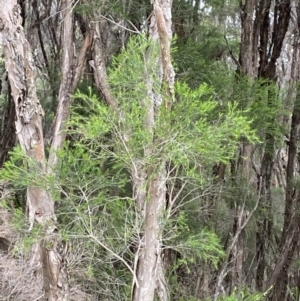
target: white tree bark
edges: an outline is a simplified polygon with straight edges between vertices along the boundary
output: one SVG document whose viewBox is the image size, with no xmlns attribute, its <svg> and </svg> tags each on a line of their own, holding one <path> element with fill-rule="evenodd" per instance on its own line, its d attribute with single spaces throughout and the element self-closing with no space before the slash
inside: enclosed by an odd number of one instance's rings
<svg viewBox="0 0 300 301">
<path fill-rule="evenodd" d="M 164 226 L 164 214 L 166 202 L 166 185 L 167 177 L 165 167 L 167 162 L 158 159 L 153 169 L 145 167 L 149 156 L 153 155 L 155 151 L 155 114 L 160 108 L 161 103 L 158 103 L 157 99 L 164 99 L 163 105 L 170 111 L 174 95 L 174 84 L 175 74 L 171 60 L 170 48 L 172 36 L 171 0 L 152 0 L 154 14 L 151 19 L 149 34 L 153 41 L 157 42 L 160 47 L 160 56 L 153 62 L 153 68 L 156 69 L 158 81 L 166 86 L 165 97 L 161 95 L 157 95 L 153 88 L 153 83 L 145 74 L 145 79 L 148 91 L 147 100 L 141 99 L 140 104 L 144 109 L 145 113 L 143 123 L 147 133 L 152 139 L 144 150 L 144 159 L 136 160 L 132 158 L 131 175 L 133 190 L 133 196 L 137 208 L 138 220 L 142 220 L 144 227 L 141 231 L 141 238 L 140 245 L 137 251 L 135 263 L 136 278 L 133 282 L 132 301 L 153 301 L 156 292 L 161 301 L 168 301 L 168 295 L 167 286 L 165 282 L 161 257 L 162 247 L 162 234 Z M 123 122 L 127 122 L 121 117 L 125 115 L 118 106 L 117 101 L 113 96 L 111 92 L 107 77 L 104 55 L 101 43 L 101 24 L 92 24 L 94 40 L 93 58 L 90 62 L 91 67 L 93 68 L 96 85 L 103 95 L 107 104 L 119 115 Z"/>
<path fill-rule="evenodd" d="M 166 186 L 167 176 L 165 167 L 167 163 L 163 160 L 159 160 L 153 169 L 142 170 L 136 175 L 132 175 L 134 186 L 136 189 L 136 202 L 145 223 L 144 233 L 138 253 L 137 276 L 138 286 L 135 284 L 132 301 L 154 301 L 155 291 L 160 301 L 165 301 L 169 299 L 162 262 L 162 237 L 164 226 L 164 213 L 166 205 Z M 151 83 L 148 83 L 148 96 L 152 97 L 151 101 L 144 104 L 147 113 L 145 117 L 145 126 L 153 138 L 152 144 L 145 151 L 145 157 L 155 151 L 155 113 L 156 99 L 160 98 L 165 100 L 163 104 L 170 111 L 174 97 L 174 85 L 175 73 L 172 65 L 171 58 L 170 48 L 172 36 L 172 16 L 171 12 L 172 0 L 152 0 L 154 14 L 151 19 L 150 30 L 150 37 L 160 45 L 161 54 L 156 63 L 157 73 L 160 74 L 162 69 L 163 78 L 163 82 L 166 86 L 168 98 L 163 98 L 162 95 L 154 95 Z"/>
</svg>

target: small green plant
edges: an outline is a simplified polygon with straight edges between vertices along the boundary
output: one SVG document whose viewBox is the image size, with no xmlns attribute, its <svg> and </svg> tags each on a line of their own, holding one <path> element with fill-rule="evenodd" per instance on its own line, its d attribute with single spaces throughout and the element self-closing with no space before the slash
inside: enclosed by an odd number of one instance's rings
<svg viewBox="0 0 300 301">
<path fill-rule="evenodd" d="M 219 298 L 218 297 L 218 301 L 261 301 L 265 300 L 266 295 L 268 294 L 269 290 L 265 292 L 262 293 L 258 292 L 252 292 L 247 288 L 243 288 L 239 293 L 237 289 L 234 289 L 232 293 L 228 296 L 223 296 Z"/>
</svg>

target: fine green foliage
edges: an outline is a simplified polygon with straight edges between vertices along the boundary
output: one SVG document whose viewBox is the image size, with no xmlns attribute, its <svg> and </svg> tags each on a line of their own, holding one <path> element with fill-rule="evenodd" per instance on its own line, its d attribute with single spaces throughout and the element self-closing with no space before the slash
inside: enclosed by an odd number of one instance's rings
<svg viewBox="0 0 300 301">
<path fill-rule="evenodd" d="M 128 178 L 133 162 L 139 161 L 142 165 L 152 167 L 159 166 L 160 162 L 167 161 L 180 171 L 178 176 L 191 182 L 204 180 L 198 166 L 206 165 L 210 166 L 217 161 L 226 163 L 234 156 L 236 147 L 241 138 L 247 139 L 252 142 L 258 142 L 257 138 L 245 111 L 241 111 L 237 103 L 227 102 L 225 108 L 220 106 L 214 98 L 214 92 L 212 88 L 204 84 L 195 89 L 191 89 L 187 83 L 177 83 L 175 88 L 176 100 L 170 112 L 157 104 L 154 112 L 154 123 L 151 127 L 146 121 L 153 106 L 151 95 L 164 95 L 164 87 L 157 79 L 156 59 L 158 50 L 155 45 L 144 36 L 139 36 L 130 40 L 126 48 L 114 61 L 109 76 L 112 91 L 118 103 L 119 111 L 113 111 L 106 107 L 92 92 L 88 95 L 79 92 L 75 94 L 75 98 L 85 104 L 84 115 L 80 106 L 74 109 L 71 122 L 72 133 L 77 138 L 72 147 L 76 150 L 81 148 L 87 155 L 89 161 L 101 162 L 102 171 L 106 170 L 118 184 L 124 182 L 124 194 L 129 202 L 124 208 L 125 203 L 118 210 L 118 202 L 116 196 L 112 201 L 116 210 L 131 212 L 133 203 L 130 196 L 130 183 Z M 187 267 L 196 260 L 206 261 L 211 263 L 216 268 L 219 261 L 224 255 L 218 239 L 214 232 L 203 228 L 189 232 L 190 217 L 188 212 L 170 219 L 163 234 L 166 247 L 181 254 L 181 258 L 174 262 L 174 267 Z M 133 216 L 128 219 L 129 223 L 126 227 L 126 236 L 117 226 L 117 221 L 112 209 L 108 209 L 109 217 L 113 223 L 114 230 L 110 229 L 104 240 L 115 250 L 120 250 L 113 238 L 116 234 L 126 246 L 125 238 L 136 239 L 129 225 L 134 223 Z M 106 176 L 101 182 L 105 182 L 110 177 Z M 102 230 L 109 226 L 102 224 Z M 151 85 L 151 93 L 149 93 L 149 81 Z M 121 218 L 120 225 L 125 222 Z M 90 173 L 95 176 L 95 171 Z M 77 158 L 78 154 L 72 157 Z"/>
<path fill-rule="evenodd" d="M 140 232 L 143 227 L 143 222 L 137 211 L 132 195 L 131 170 L 137 164 L 154 171 L 163 162 L 167 162 L 177 174 L 173 180 L 171 171 L 167 176 L 166 182 L 177 191 L 176 186 L 180 183 L 188 188 L 195 184 L 192 197 L 186 189 L 178 193 L 178 200 L 170 216 L 166 211 L 162 217 L 165 228 L 161 236 L 166 250 L 171 250 L 175 256 L 170 269 L 170 282 L 179 284 L 172 274 L 177 268 L 188 273 L 191 265 L 198 261 L 205 262 L 216 268 L 224 255 L 219 239 L 214 231 L 206 227 L 193 227 L 193 215 L 185 204 L 201 200 L 201 192 L 206 183 L 210 183 L 212 176 L 202 172 L 204 166 L 209 167 L 218 162 L 228 163 L 230 159 L 234 157 L 237 145 L 242 138 L 252 142 L 258 142 L 251 120 L 247 118 L 247 110 L 242 110 L 237 103 L 228 101 L 223 107 L 214 98 L 214 89 L 205 83 L 192 90 L 187 83 L 177 82 L 175 87 L 176 99 L 171 111 L 164 109 L 163 102 L 166 97 L 165 86 L 160 82 L 158 63 L 159 50 L 154 43 L 142 35 L 131 38 L 123 52 L 115 59 L 109 72 L 109 78 L 113 94 L 118 104 L 118 109 L 114 111 L 101 102 L 90 88 L 87 94 L 79 91 L 73 96 L 78 104 L 74 106 L 69 126 L 69 140 L 64 149 L 58 153 L 61 163 L 58 170 L 47 174 L 32 160 L 24 155 L 20 148 L 16 148 L 0 175 L 1 179 L 14 181 L 16 187 L 38 186 L 48 190 L 56 201 L 56 212 L 65 241 L 76 242 L 71 248 L 73 253 L 79 254 L 72 264 L 74 269 L 80 267 L 84 283 L 103 291 L 108 288 L 113 293 L 112 300 L 119 300 L 129 298 L 133 274 L 132 268 L 140 241 Z M 148 123 L 150 114 L 153 118 L 153 123 Z"/>
<path fill-rule="evenodd" d="M 33 283 L 39 279 L 37 246 L 48 238 L 43 226 L 35 222 L 29 232 L 27 187 L 39 187 L 47 191 L 55 202 L 56 227 L 68 255 L 63 260 L 69 278 L 70 300 L 131 300 L 141 280 L 145 262 L 156 287 L 154 300 L 207 301 L 264 301 L 284 296 L 290 300 L 299 300 L 298 275 L 300 262 L 297 258 L 297 199 L 300 187 L 299 172 L 299 158 L 294 141 L 299 121 L 299 93 L 297 57 L 298 32 L 295 11 L 290 12 L 287 1 L 269 1 L 270 7 L 265 11 L 245 0 L 173 0 L 169 12 L 163 1 L 127 0 L 80 0 L 70 3 L 73 32 L 70 36 L 74 50 L 67 82 L 62 80 L 62 52 L 66 34 L 61 6 L 42 1 L 37 12 L 34 6 L 21 5 L 22 27 L 32 46 L 36 77 L 35 86 L 38 98 L 45 112 L 42 131 L 34 139 L 41 138 L 43 132 L 46 158 L 50 151 L 58 99 L 63 91 L 72 91 L 78 74 L 82 73 L 71 102 L 71 117 L 68 121 L 65 145 L 57 153 L 60 162 L 55 166 L 42 165 L 24 154 L 20 146 L 6 138 L 6 134 L 13 133 L 14 115 L 24 112 L 17 99 L 13 104 L 14 87 L 24 86 L 24 98 L 32 94 L 27 89 L 29 79 L 19 78 L 20 82 L 11 82 L 10 60 L 16 60 L 23 72 L 22 58 L 13 57 L 0 46 L 0 88 L 1 162 L 6 162 L 0 173 L 0 300 L 38 300 L 42 294 L 42 284 Z M 162 5 L 164 15 L 172 24 L 171 58 L 175 73 L 175 86 L 168 82 L 163 70 L 165 43 L 161 44 L 163 23 L 157 24 L 157 4 Z M 288 31 L 294 32 L 285 49 L 280 41 L 285 31 L 284 25 L 279 36 L 270 37 L 277 22 L 289 22 Z M 106 94 L 106 87 L 117 105 L 112 108 L 102 99 Z M 25 125 L 16 135 L 32 133 L 33 122 Z M 150 237 L 154 238 L 149 249 L 152 257 L 145 252 Z M 285 13 L 277 20 L 280 6 L 286 6 Z M 264 293 L 265 284 L 274 280 L 274 285 Z M 245 61 L 254 63 L 247 75 Z M 275 273 L 283 261 L 285 273 Z M 260 23 L 262 13 L 268 22 Z M 36 210 L 36 217 L 44 211 Z"/>
<path fill-rule="evenodd" d="M 93 140 L 101 139 L 102 135 L 110 129 L 113 136 L 114 143 L 119 143 L 118 154 L 125 162 L 133 158 L 144 158 L 144 150 L 151 144 L 151 156 L 147 157 L 148 164 L 159 160 L 170 160 L 176 164 L 193 166 L 207 161 L 216 162 L 220 161 L 226 162 L 233 157 L 236 145 L 242 137 L 252 142 L 258 142 L 255 133 L 251 127 L 251 121 L 245 117 L 245 113 L 240 110 L 237 103 L 228 103 L 225 108 L 220 108 L 217 101 L 213 99 L 213 89 L 206 85 L 202 85 L 196 89 L 192 89 L 185 83 L 176 83 L 176 90 L 177 99 L 171 112 L 161 109 L 155 115 L 155 122 L 154 133 L 146 125 L 152 99 L 149 95 L 149 82 L 152 83 L 151 94 L 163 94 L 163 88 L 157 80 L 157 71 L 154 66 L 156 61 L 157 50 L 148 39 L 142 36 L 131 38 L 126 49 L 116 58 L 110 71 L 110 78 L 113 93 L 118 101 L 121 113 L 115 115 L 93 96 L 88 97 L 78 92 L 75 97 L 88 101 L 87 105 L 91 108 L 88 118 L 84 116 L 74 115 L 73 124 L 77 124 L 77 132 L 81 132 L 83 136 Z"/>
<path fill-rule="evenodd" d="M 184 236 L 186 237 L 181 237 L 181 241 L 177 246 L 171 247 L 181 255 L 174 266 L 174 269 L 184 266 L 188 267 L 189 264 L 194 263 L 198 260 L 202 260 L 204 262 L 211 262 L 216 269 L 220 261 L 225 255 L 221 245 L 219 239 L 215 233 L 204 228 L 205 229 L 201 229 L 200 233 L 194 235 L 191 233 L 187 236 L 185 231 Z"/>
<path fill-rule="evenodd" d="M 245 288 L 239 292 L 235 288 L 233 291 L 229 296 L 223 297 L 221 297 L 217 300 L 224 301 L 263 301 L 268 293 L 268 291 L 264 293 L 260 293 L 256 292 L 257 293 L 252 293 L 249 289 Z"/>
</svg>

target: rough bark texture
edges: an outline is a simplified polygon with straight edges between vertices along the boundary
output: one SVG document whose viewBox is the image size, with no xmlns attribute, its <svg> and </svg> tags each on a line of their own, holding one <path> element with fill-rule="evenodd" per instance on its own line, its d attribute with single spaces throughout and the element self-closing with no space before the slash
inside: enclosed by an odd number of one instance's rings
<svg viewBox="0 0 300 301">
<path fill-rule="evenodd" d="M 240 56 L 239 61 L 241 69 L 243 75 L 250 77 L 252 80 L 256 76 L 256 72 L 255 68 L 256 64 L 254 59 L 253 44 L 254 37 L 253 26 L 254 24 L 253 19 L 255 8 L 255 0 L 246 0 L 245 4 L 241 8 L 241 22 L 242 28 L 241 37 Z"/>
<path fill-rule="evenodd" d="M 63 23 L 62 36 L 61 36 L 63 52 L 62 55 L 62 65 L 61 72 L 62 76 L 58 99 L 58 104 L 55 117 L 53 137 L 48 161 L 50 169 L 57 165 L 58 161 L 57 151 L 62 148 L 66 137 L 67 122 L 69 119 L 72 100 L 71 96 L 74 92 L 78 83 L 85 61 L 87 52 L 91 43 L 91 38 L 88 31 L 85 32 L 85 39 L 81 50 L 76 61 L 74 54 L 74 45 L 73 38 L 74 34 L 73 32 L 74 28 L 73 24 L 74 20 L 72 12 L 72 0 L 64 0 L 62 3 L 61 11 Z"/>
<path fill-rule="evenodd" d="M 133 298 L 134 301 L 142 300 L 145 301 L 153 301 L 155 290 L 159 287 L 161 279 L 158 278 L 163 275 L 159 274 L 161 267 L 161 236 L 163 228 L 163 215 L 165 203 L 166 191 L 166 177 L 163 165 L 161 170 L 158 171 L 156 177 L 154 173 L 150 181 L 148 193 L 149 201 L 143 200 L 146 202 L 145 207 L 145 223 L 144 236 L 141 243 L 141 246 L 138 261 L 139 259 L 137 270 L 137 278 L 139 287 L 135 287 Z M 159 299 L 164 300 L 165 296 L 163 293 Z"/>
<path fill-rule="evenodd" d="M 296 41 L 292 61 L 292 84 L 294 85 L 297 92 L 292 116 L 288 150 L 288 159 L 286 171 L 286 186 L 285 205 L 284 222 L 278 254 L 273 271 L 267 283 L 267 287 L 274 286 L 274 287 L 271 297 L 271 301 L 284 300 L 287 291 L 288 285 L 289 272 L 295 255 L 295 253 L 300 236 L 299 224 L 300 193 L 298 188 L 295 184 L 296 166 L 298 152 L 297 147 L 299 137 L 300 115 L 300 94 L 298 85 L 296 84 L 299 80 L 300 74 L 299 62 L 300 58 L 299 44 L 300 38 L 300 6 L 299 2 L 296 11 L 297 18 L 295 34 L 296 34 Z"/>
<path fill-rule="evenodd" d="M 2 25 L 1 36 L 1 42 L 4 48 L 5 62 L 11 88 L 11 92 L 15 105 L 16 120 L 15 123 L 18 139 L 23 150 L 26 154 L 36 162 L 41 170 L 45 170 L 45 158 L 43 138 L 42 125 L 41 120 L 44 113 L 36 94 L 35 83 L 35 69 L 30 46 L 24 35 L 22 25 L 21 27 L 20 7 L 13 1 L 9 4 L 4 4 L 5 0 L 1 5 L 3 8 L 0 15 Z M 34 218 L 40 223 L 44 223 L 46 219 L 51 219 L 54 215 L 54 204 L 48 193 L 41 189 L 36 187 L 28 187 L 27 203 L 30 217 L 31 224 Z"/>
<path fill-rule="evenodd" d="M 233 208 L 234 216 L 233 225 L 228 237 L 225 247 L 227 256 L 222 268 L 218 274 L 214 300 L 217 299 L 223 285 L 225 284 L 228 289 L 228 293 L 236 290 L 240 291 L 243 283 L 244 246 L 245 240 L 245 230 L 240 228 L 247 217 L 247 213 L 244 209 L 245 204 L 241 205 L 235 204 L 235 208 Z M 255 52 L 253 52 L 253 45 L 257 32 L 254 31 L 255 0 L 246 0 L 244 4 L 240 2 L 241 32 L 241 39 L 239 59 L 237 73 L 239 75 L 238 80 L 246 78 L 248 82 L 248 87 L 249 99 L 251 98 L 252 88 L 251 86 L 254 80 L 257 76 L 256 59 Z M 241 144 L 239 157 L 237 165 L 238 174 L 240 178 L 236 180 L 238 185 L 244 185 L 245 182 L 250 182 L 252 167 L 252 155 L 255 148 L 249 142 L 244 139 Z M 251 104 L 252 100 L 249 100 L 249 107 Z"/>
<path fill-rule="evenodd" d="M 157 162 L 156 167 L 152 169 L 144 166 L 143 162 L 132 159 L 131 175 L 133 190 L 133 198 L 136 204 L 139 219 L 143 220 L 144 227 L 139 234 L 141 238 L 140 244 L 137 250 L 134 268 L 136 275 L 137 282 L 133 282 L 132 301 L 154 301 L 155 291 L 160 300 L 164 301 L 168 300 L 167 284 L 165 283 L 161 252 L 164 211 L 166 196 L 166 183 L 167 179 L 165 167 L 165 162 Z M 157 80 L 161 80 L 161 70 L 163 70 L 164 85 L 166 85 L 167 102 L 164 105 L 170 110 L 174 94 L 173 87 L 175 74 L 171 63 L 170 50 L 170 45 L 172 36 L 171 25 L 171 1 L 156 1 L 153 3 L 154 15 L 151 20 L 151 26 L 150 35 L 153 39 L 158 42 L 161 48 L 161 56 L 155 61 L 154 66 L 157 70 Z M 123 121 L 123 114 L 117 104 L 116 100 L 111 92 L 107 77 L 106 63 L 105 54 L 103 48 L 102 37 L 104 22 L 96 23 L 92 22 L 93 38 L 92 59 L 89 63 L 93 70 L 96 85 L 106 102 L 120 117 Z M 155 95 L 153 88 L 153 84 L 145 74 L 145 79 L 148 90 L 148 100 L 140 99 L 141 106 L 145 108 L 144 124 L 146 129 L 153 140 L 149 143 L 149 147 L 145 148 L 144 152 L 145 160 L 151 155 L 154 150 L 155 112 L 159 107 L 160 103 L 157 103 L 156 99 L 162 99 L 162 95 Z M 126 133 L 123 134 L 126 141 Z"/>
<path fill-rule="evenodd" d="M 1 127 L 0 132 L 0 168 L 3 167 L 4 162 L 8 159 L 8 153 L 16 143 L 15 118 L 15 107 L 13 99 L 11 95 L 10 86 L 8 80 L 7 75 L 4 64 L 1 61 L 0 70 L 0 89 L 1 103 L 2 107 L 1 110 L 0 123 Z M 0 45 L 0 53 L 1 59 L 3 56 L 3 50 Z"/>
<path fill-rule="evenodd" d="M 15 105 L 10 93 L 10 87 L 8 87 L 8 91 L 3 92 L 2 88 L 2 84 L 1 86 L 1 94 L 6 96 L 7 100 L 7 102 L 2 118 L 1 130 L 0 139 L 0 168 L 2 168 L 5 162 L 8 158 L 8 152 L 12 149 L 16 142 L 15 119 Z"/>
<path fill-rule="evenodd" d="M 165 166 L 167 162 L 161 161 L 154 167 L 146 171 L 142 170 L 137 175 L 133 173 L 133 178 L 136 190 L 136 202 L 145 221 L 142 240 L 137 255 L 137 263 L 136 272 L 138 283 L 134 288 L 132 299 L 134 301 L 154 301 L 155 291 L 158 297 L 161 301 L 165 301 L 169 299 L 167 285 L 165 280 L 162 259 L 162 233 L 164 226 L 164 211 L 166 204 L 166 184 L 167 178 Z M 159 43 L 161 51 L 161 57 L 156 63 L 157 72 L 163 71 L 163 85 L 165 85 L 167 97 L 163 105 L 170 111 L 174 95 L 174 83 L 175 73 L 171 61 L 170 46 L 172 35 L 171 24 L 172 26 L 171 13 L 172 1 L 165 0 L 159 1 L 152 1 L 154 14 L 151 20 L 150 29 L 150 35 L 154 41 Z M 147 111 L 145 118 L 145 126 L 153 138 L 152 144 L 155 145 L 155 107 L 157 104 L 155 99 L 162 98 L 161 96 L 155 96 L 152 90 L 151 81 L 148 84 L 148 93 L 150 101 L 142 103 Z M 149 145 L 149 149 L 145 151 L 145 156 L 152 151 L 153 146 Z M 142 181 L 140 177 L 143 176 Z"/>
<path fill-rule="evenodd" d="M 251 84 L 257 76 L 257 50 L 253 51 L 255 41 L 256 41 L 255 37 L 257 36 L 258 32 L 254 30 L 254 22 L 255 6 L 256 0 L 246 0 L 243 6 L 240 2 L 241 20 L 241 24 L 242 28 L 241 35 L 241 42 L 240 46 L 239 63 L 238 73 L 244 77 L 249 78 L 249 95 L 251 92 Z M 243 141 L 241 146 L 239 162 L 241 172 L 243 177 L 247 180 L 251 177 L 253 145 L 249 144 L 248 141 Z"/>
<path fill-rule="evenodd" d="M 106 62 L 105 55 L 103 50 L 102 39 L 101 33 L 103 32 L 104 22 L 92 22 L 91 25 L 93 33 L 93 46 L 92 57 L 93 59 L 88 62 L 93 70 L 96 86 L 99 90 L 103 96 L 106 103 L 114 109 L 118 108 L 117 107 L 116 101 L 111 93 L 110 86 L 108 82 L 106 66 Z"/>
<path fill-rule="evenodd" d="M 167 88 L 168 98 L 164 105 L 167 109 L 171 109 L 172 103 L 174 100 L 174 90 L 175 72 L 172 63 L 171 58 L 171 54 L 170 50 L 172 35 L 172 15 L 171 11 L 172 5 L 172 0 L 154 0 L 150 2 L 153 4 L 153 9 L 154 15 L 151 19 L 150 30 L 150 34 L 154 41 L 159 40 L 161 52 L 161 64 L 163 71 L 163 78 Z"/>
<path fill-rule="evenodd" d="M 16 1 L 0 1 L 1 10 L 0 15 L 0 41 L 4 48 L 5 64 L 11 89 L 11 93 L 15 106 L 15 125 L 18 139 L 22 149 L 26 155 L 30 157 L 42 173 L 46 173 L 44 144 L 42 126 L 42 117 L 44 113 L 36 94 L 35 81 L 35 68 L 32 56 L 31 47 L 24 34 L 22 24 L 22 20 L 20 16 L 21 10 Z M 31 229 L 35 219 L 43 228 L 43 238 L 39 246 L 34 253 L 35 260 L 40 261 L 40 264 L 43 268 L 43 274 L 45 295 L 45 299 L 51 301 L 63 301 L 68 299 L 68 283 L 64 258 L 65 254 L 61 240 L 56 228 L 56 220 L 54 212 L 54 202 L 49 193 L 40 187 L 31 186 L 27 188 L 27 207 Z M 33 172 L 33 170 L 29 168 L 29 172 Z"/>
<path fill-rule="evenodd" d="M 232 234 L 233 238 L 238 232 L 238 238 L 236 244 L 234 245 L 229 257 L 229 262 L 232 267 L 229 275 L 231 279 L 230 280 L 230 291 L 232 292 L 236 289 L 240 290 L 242 288 L 243 280 L 243 268 L 244 256 L 245 248 L 244 250 L 245 238 L 245 230 L 239 228 L 244 224 L 247 217 L 247 213 L 242 206 L 237 206 L 236 211 L 236 215 L 233 226 Z"/>
<path fill-rule="evenodd" d="M 291 5 L 290 1 L 275 1 L 272 37 L 270 42 L 269 36 L 270 28 L 270 12 L 271 0 L 259 2 L 256 18 L 260 19 L 260 56 L 258 72 L 258 76 L 276 83 L 276 63 L 282 50 L 283 43 L 288 27 L 291 15 Z M 275 137 L 271 127 L 266 129 L 264 154 L 262 158 L 260 172 L 258 176 L 258 182 L 261 183 L 259 189 L 261 192 L 261 208 L 267 210 L 268 213 L 266 217 L 257 223 L 257 265 L 256 284 L 258 290 L 263 290 L 265 286 L 266 256 L 267 244 L 272 240 L 271 233 L 272 235 L 273 219 L 270 209 L 272 204 L 271 189 L 271 184 L 275 155 Z M 277 96 L 269 92 L 268 99 L 268 104 L 270 108 L 274 107 L 274 100 Z M 273 119 L 270 124 L 277 121 Z"/>
</svg>

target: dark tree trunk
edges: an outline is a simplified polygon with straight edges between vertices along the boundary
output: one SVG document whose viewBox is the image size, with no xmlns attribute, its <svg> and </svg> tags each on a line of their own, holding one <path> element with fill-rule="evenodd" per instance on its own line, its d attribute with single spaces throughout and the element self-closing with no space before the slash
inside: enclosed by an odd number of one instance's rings
<svg viewBox="0 0 300 301">
<path fill-rule="evenodd" d="M 298 83 L 300 76 L 300 66 L 299 62 L 300 58 L 299 44 L 300 38 L 299 34 L 300 26 L 300 4 L 297 5 L 297 25 L 296 29 L 297 35 L 292 61 L 292 83 L 297 91 L 294 106 L 291 124 L 290 134 L 288 148 L 288 159 L 286 171 L 286 183 L 287 183 L 285 199 L 285 211 L 283 228 L 278 255 L 273 271 L 267 283 L 268 287 L 274 286 L 273 292 L 271 296 L 271 301 L 284 300 L 288 286 L 289 272 L 300 237 L 299 221 L 300 217 L 299 213 L 300 207 L 300 192 L 295 183 L 296 162 L 299 164 L 298 151 L 298 147 L 300 119 L 300 93 Z"/>
<path fill-rule="evenodd" d="M 258 17 L 261 21 L 260 34 L 260 56 L 258 76 L 276 83 L 276 63 L 281 53 L 283 42 L 289 25 L 291 14 L 291 8 L 290 1 L 275 1 L 272 37 L 270 42 L 269 36 L 270 34 L 270 23 L 271 13 L 270 15 L 271 0 L 266 1 L 261 0 L 258 7 Z M 271 242 L 272 236 L 273 218 L 271 212 L 272 205 L 271 188 L 271 181 L 273 173 L 273 168 L 275 156 L 275 140 L 274 133 L 271 125 L 277 121 L 275 119 L 269 120 L 270 128 L 266 129 L 264 154 L 262 160 L 258 182 L 262 184 L 259 188 L 261 192 L 261 207 L 267 213 L 265 217 L 257 223 L 257 264 L 256 283 L 258 291 L 264 289 L 266 265 L 266 258 L 268 246 Z M 268 103 L 270 108 L 274 108 L 274 100 L 277 96 L 273 94 L 269 90 Z"/>
<path fill-rule="evenodd" d="M 8 152 L 12 149 L 16 142 L 15 118 L 15 105 L 13 100 L 11 96 L 9 84 L 8 86 L 8 90 L 6 95 L 7 101 L 4 111 L 2 119 L 1 127 L 0 146 L 0 168 L 2 168 L 5 162 L 8 158 Z M 2 90 L 1 93 L 2 95 Z"/>
</svg>

